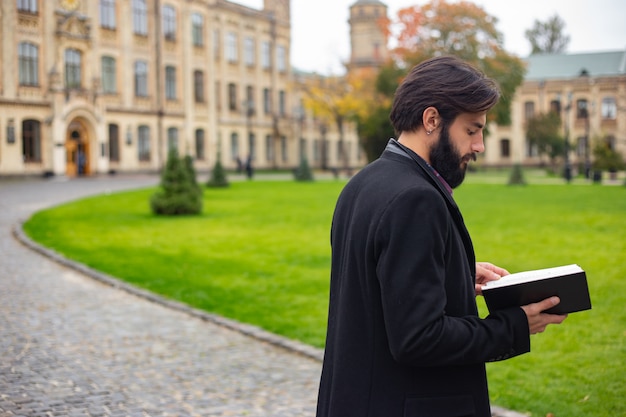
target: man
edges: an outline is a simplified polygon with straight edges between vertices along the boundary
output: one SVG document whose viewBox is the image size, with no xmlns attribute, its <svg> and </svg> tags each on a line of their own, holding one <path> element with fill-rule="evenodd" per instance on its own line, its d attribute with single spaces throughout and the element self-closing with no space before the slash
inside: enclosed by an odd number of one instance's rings
<svg viewBox="0 0 626 417">
<path fill-rule="evenodd" d="M 506 359 L 530 351 L 530 334 L 543 331 L 548 324 L 562 322 L 566 317 L 541 313 L 559 302 L 556 296 L 538 303 L 497 312 L 479 319 L 475 299 L 482 285 L 509 272 L 490 263 L 476 263 L 472 243 L 460 212 L 452 196 L 452 189 L 462 183 L 468 163 L 484 150 L 483 137 L 487 111 L 497 103 L 500 94 L 496 84 L 471 66 L 453 57 L 437 57 L 416 66 L 397 89 L 390 118 L 399 140 L 391 139 L 381 157 L 354 176 L 341 193 L 335 210 L 331 232 L 332 258 L 330 301 L 326 347 L 317 410 L 317 417 L 394 417 L 491 416 L 484 362 Z"/>
</svg>

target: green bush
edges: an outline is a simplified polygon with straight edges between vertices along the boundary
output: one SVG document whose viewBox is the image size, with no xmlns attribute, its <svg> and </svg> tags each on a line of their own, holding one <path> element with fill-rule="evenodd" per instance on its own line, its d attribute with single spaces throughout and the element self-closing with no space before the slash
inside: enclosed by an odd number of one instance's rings
<svg viewBox="0 0 626 417">
<path fill-rule="evenodd" d="M 304 182 L 309 181 L 314 181 L 312 170 L 311 170 L 306 157 L 303 156 L 301 159 L 300 164 L 298 168 L 294 170 L 294 176 L 296 181 L 300 181 Z"/>
<path fill-rule="evenodd" d="M 515 164 L 513 167 L 511 174 L 508 181 L 508 185 L 526 185 L 526 182 L 524 178 L 523 171 L 523 170 L 520 164 Z"/>
<path fill-rule="evenodd" d="M 216 163 L 215 164 L 210 177 L 206 185 L 213 188 L 222 187 L 228 187 L 229 183 L 227 178 L 226 173 L 221 162 L 221 152 L 218 151 Z"/>
<path fill-rule="evenodd" d="M 151 208 L 153 213 L 159 215 L 178 215 L 199 214 L 202 210 L 202 204 L 203 200 L 202 189 L 197 185 L 195 170 L 193 167 L 193 162 L 190 156 L 179 158 L 177 150 L 170 150 L 167 162 L 161 176 L 160 188 L 151 197 L 150 202 Z"/>
</svg>

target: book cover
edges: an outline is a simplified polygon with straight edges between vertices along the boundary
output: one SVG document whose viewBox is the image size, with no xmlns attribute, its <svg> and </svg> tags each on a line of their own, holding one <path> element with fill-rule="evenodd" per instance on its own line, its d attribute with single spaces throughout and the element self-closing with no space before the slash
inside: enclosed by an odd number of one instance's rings
<svg viewBox="0 0 626 417">
<path fill-rule="evenodd" d="M 507 275 L 496 281 L 491 281 L 482 287 L 483 296 L 490 312 L 505 308 L 525 305 L 541 301 L 552 296 L 558 296 L 561 301 L 558 305 L 544 312 L 552 314 L 563 314 L 592 309 L 585 271 L 578 265 L 573 264 L 557 267 L 528 271 Z"/>
</svg>

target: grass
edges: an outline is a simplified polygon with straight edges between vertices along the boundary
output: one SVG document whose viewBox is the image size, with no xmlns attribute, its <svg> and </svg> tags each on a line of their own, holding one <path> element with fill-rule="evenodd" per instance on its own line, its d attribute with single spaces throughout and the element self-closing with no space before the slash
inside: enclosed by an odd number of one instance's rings
<svg viewBox="0 0 626 417">
<path fill-rule="evenodd" d="M 320 347 L 324 344 L 327 309 L 329 268 L 329 229 L 335 201 L 344 183 L 340 181 L 303 182 L 234 182 L 229 189 L 205 189 L 204 214 L 198 217 L 156 218 L 149 212 L 148 199 L 154 188 L 84 199 L 37 213 L 24 225 L 26 233 L 37 241 L 83 263 L 159 294 Z M 493 403 L 541 417 L 553 412 L 555 417 L 609 416 L 626 415 L 626 407 L 622 398 L 626 390 L 625 373 L 626 305 L 626 187 L 578 185 L 534 185 L 523 187 L 504 187 L 505 173 L 474 174 L 454 193 L 472 235 L 479 260 L 489 260 L 513 272 L 576 262 L 588 271 L 593 310 L 570 315 L 563 325 L 549 327 L 546 333 L 532 337 L 532 353 L 511 360 L 487 365 Z M 530 175 L 530 184 L 551 183 L 554 179 Z M 481 314 L 487 314 L 483 301 L 479 299 Z"/>
</svg>

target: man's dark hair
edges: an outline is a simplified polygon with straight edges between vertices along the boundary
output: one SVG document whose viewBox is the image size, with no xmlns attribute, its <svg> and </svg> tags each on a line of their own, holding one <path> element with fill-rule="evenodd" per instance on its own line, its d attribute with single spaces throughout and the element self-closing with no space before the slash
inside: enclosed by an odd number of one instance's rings
<svg viewBox="0 0 626 417">
<path fill-rule="evenodd" d="M 396 91 L 390 117 L 391 122 L 397 135 L 403 132 L 409 132 L 416 131 L 423 123 L 422 119 L 423 113 L 428 107 L 435 107 L 441 116 L 444 123 L 450 123 L 461 113 L 478 113 L 490 110 L 498 101 L 500 97 L 500 91 L 497 83 L 469 64 L 454 56 L 441 56 L 429 59 L 415 66 L 400 85 Z"/>
</svg>

